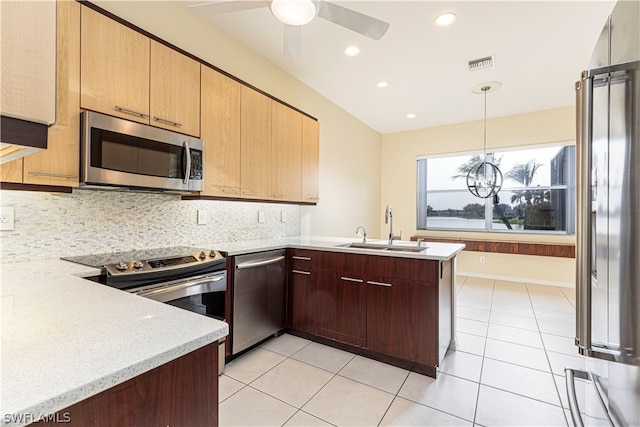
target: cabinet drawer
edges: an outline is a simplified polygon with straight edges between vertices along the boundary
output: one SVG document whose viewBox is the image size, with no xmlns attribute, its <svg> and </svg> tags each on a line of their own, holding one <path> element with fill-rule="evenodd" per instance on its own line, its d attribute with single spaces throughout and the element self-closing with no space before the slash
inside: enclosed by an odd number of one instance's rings
<svg viewBox="0 0 640 427">
<path fill-rule="evenodd" d="M 438 283 L 438 267 L 439 263 L 432 260 L 423 260 L 397 257 L 377 256 L 368 256 L 366 264 L 367 278 L 369 280 L 385 282 L 384 278 L 395 278 L 411 280 L 423 282 Z"/>
<path fill-rule="evenodd" d="M 310 250 L 306 250 L 292 249 L 288 254 L 288 259 L 289 271 L 293 270 L 304 271 L 310 271 L 315 266 L 320 252 Z"/>
</svg>

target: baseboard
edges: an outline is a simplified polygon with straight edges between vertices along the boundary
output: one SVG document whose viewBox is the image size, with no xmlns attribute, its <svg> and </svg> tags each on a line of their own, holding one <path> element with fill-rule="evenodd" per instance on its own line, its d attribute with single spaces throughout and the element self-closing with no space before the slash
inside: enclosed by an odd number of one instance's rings
<svg viewBox="0 0 640 427">
<path fill-rule="evenodd" d="M 510 276 L 505 276 L 490 274 L 484 274 L 480 273 L 468 272 L 458 270 L 456 274 L 460 276 L 474 277 L 507 281 L 533 284 L 551 286 L 564 287 L 571 288 L 575 288 L 575 283 L 569 282 L 565 282 L 553 281 L 529 278 L 524 277 Z"/>
</svg>

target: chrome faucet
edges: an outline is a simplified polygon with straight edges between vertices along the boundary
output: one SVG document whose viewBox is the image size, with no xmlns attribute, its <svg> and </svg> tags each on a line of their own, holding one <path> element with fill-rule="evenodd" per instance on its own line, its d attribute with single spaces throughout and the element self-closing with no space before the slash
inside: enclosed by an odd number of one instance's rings
<svg viewBox="0 0 640 427">
<path fill-rule="evenodd" d="M 362 230 L 362 243 L 366 243 L 366 237 L 367 235 L 366 230 L 364 226 L 358 226 L 356 229 L 356 233 L 359 237 L 360 236 L 359 231 Z"/>
<path fill-rule="evenodd" d="M 389 234 L 388 243 L 391 245 L 393 242 L 393 240 L 399 240 L 401 237 L 401 233 L 398 237 L 393 234 L 393 218 L 392 209 L 391 205 L 388 205 L 385 210 L 385 224 L 389 223 Z"/>
</svg>

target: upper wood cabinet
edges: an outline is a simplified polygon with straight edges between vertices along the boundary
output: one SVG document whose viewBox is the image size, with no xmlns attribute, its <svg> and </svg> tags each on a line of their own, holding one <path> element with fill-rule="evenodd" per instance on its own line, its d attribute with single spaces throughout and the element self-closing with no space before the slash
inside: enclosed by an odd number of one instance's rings
<svg viewBox="0 0 640 427">
<path fill-rule="evenodd" d="M 87 7 L 81 7 L 81 107 L 138 122 L 149 124 L 150 39 L 143 35 Z"/>
<path fill-rule="evenodd" d="M 195 136 L 200 136 L 200 64 L 194 60 L 86 7 L 82 7 L 81 43 L 81 107 L 87 109 Z"/>
<path fill-rule="evenodd" d="M 48 125 L 55 122 L 56 48 L 56 3 L 49 1 L 45 2 L 23 1 L 1 1 L 0 6 L 1 38 L 0 36 L 2 57 L 1 66 L 1 85 L 0 108 L 2 115 Z"/>
<path fill-rule="evenodd" d="M 307 116 L 302 116 L 302 193 L 301 202 L 317 203 L 319 200 L 319 122 Z"/>
<path fill-rule="evenodd" d="M 205 157 L 204 166 L 205 188 L 202 194 L 212 196 L 240 197 L 240 165 L 241 161 L 240 142 L 240 125 L 241 121 L 240 108 L 240 99 L 241 85 L 232 79 L 208 67 L 202 65 L 201 72 L 201 136 L 205 144 Z"/>
<path fill-rule="evenodd" d="M 271 198 L 278 200 L 301 201 L 302 175 L 302 114 L 275 101 L 272 101 L 272 118 L 271 135 L 272 139 L 271 166 Z"/>
<path fill-rule="evenodd" d="M 200 136 L 200 64 L 194 60 L 174 50 L 155 41 L 151 41 L 150 105 L 151 121 L 152 125 L 174 131 L 196 136 Z"/>
<path fill-rule="evenodd" d="M 56 82 L 56 123 L 48 128 L 48 149 L 2 165 L 1 181 L 6 182 L 73 187 L 79 184 L 79 150 L 80 108 L 79 104 L 80 82 L 80 4 L 73 1 L 57 1 L 57 36 L 56 40 L 57 70 L 55 74 Z"/>
<path fill-rule="evenodd" d="M 241 131 L 240 135 L 241 145 L 241 161 L 240 174 L 241 194 L 242 198 L 261 199 L 271 199 L 271 170 L 272 146 L 271 142 L 272 102 L 270 98 L 245 86 L 241 86 Z"/>
</svg>

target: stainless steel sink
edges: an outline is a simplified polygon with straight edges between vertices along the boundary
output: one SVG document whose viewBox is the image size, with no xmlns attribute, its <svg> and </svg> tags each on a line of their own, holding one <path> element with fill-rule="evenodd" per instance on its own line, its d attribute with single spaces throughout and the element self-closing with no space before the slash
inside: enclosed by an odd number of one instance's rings
<svg viewBox="0 0 640 427">
<path fill-rule="evenodd" d="M 384 251 L 414 252 L 422 252 L 428 248 L 425 246 L 391 245 L 383 243 L 368 243 L 356 242 L 358 243 L 353 243 L 337 245 L 341 247 L 346 247 L 364 249 L 370 249 Z"/>
</svg>

